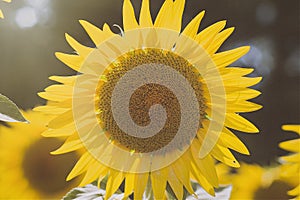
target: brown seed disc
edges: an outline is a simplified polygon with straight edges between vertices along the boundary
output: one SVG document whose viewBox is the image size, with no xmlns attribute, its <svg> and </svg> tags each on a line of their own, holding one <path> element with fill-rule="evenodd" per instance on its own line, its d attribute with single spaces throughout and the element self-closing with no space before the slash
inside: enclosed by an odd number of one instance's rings
<svg viewBox="0 0 300 200">
<path fill-rule="evenodd" d="M 140 49 L 129 52 L 121 56 L 114 62 L 110 65 L 104 73 L 106 80 L 105 82 L 101 81 L 99 82 L 97 90 L 98 97 L 96 101 L 97 115 L 99 123 L 105 131 L 107 136 L 119 146 L 128 150 L 134 150 L 135 152 L 146 153 L 155 151 L 160 149 L 167 145 L 175 136 L 180 125 L 181 114 L 180 109 L 180 104 L 171 90 L 164 86 L 152 83 L 150 79 L 148 84 L 146 84 L 138 88 L 133 94 L 130 99 L 129 106 L 129 111 L 133 121 L 140 126 L 146 126 L 150 123 L 149 110 L 152 106 L 158 104 L 164 107 L 167 114 L 167 119 L 163 128 L 156 135 L 146 138 L 141 138 L 132 136 L 122 131 L 118 126 L 113 117 L 111 109 L 111 101 L 113 90 L 120 79 L 129 71 L 138 66 L 148 64 L 160 64 L 168 66 L 174 69 L 187 79 L 194 91 L 197 98 L 200 112 L 200 119 L 193 119 L 199 121 L 199 127 L 200 129 L 201 122 L 205 115 L 205 100 L 202 94 L 202 84 L 199 82 L 200 74 L 188 61 L 172 52 L 163 50 L 148 48 L 150 49 Z M 183 143 L 180 146 L 191 142 L 189 138 L 189 141 L 179 141 Z"/>
</svg>

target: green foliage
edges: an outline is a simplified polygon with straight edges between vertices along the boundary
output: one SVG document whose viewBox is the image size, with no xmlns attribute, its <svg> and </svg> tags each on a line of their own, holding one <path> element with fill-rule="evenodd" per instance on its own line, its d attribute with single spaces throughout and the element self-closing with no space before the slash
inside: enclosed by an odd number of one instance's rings
<svg viewBox="0 0 300 200">
<path fill-rule="evenodd" d="M 72 200 L 76 198 L 78 194 L 83 193 L 83 192 L 75 188 L 76 189 L 73 189 L 65 195 L 62 199 L 65 200 Z"/>
<path fill-rule="evenodd" d="M 9 99 L 3 95 L 0 94 L 0 121 L 11 122 L 26 122 L 28 121 L 24 118 L 19 109 L 16 105 L 15 103 L 14 103 Z"/>
</svg>

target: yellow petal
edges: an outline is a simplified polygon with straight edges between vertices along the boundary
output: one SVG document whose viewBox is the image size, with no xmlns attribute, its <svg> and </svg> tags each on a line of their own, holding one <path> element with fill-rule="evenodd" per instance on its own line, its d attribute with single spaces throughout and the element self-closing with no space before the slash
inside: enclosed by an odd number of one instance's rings
<svg viewBox="0 0 300 200">
<path fill-rule="evenodd" d="M 231 91 L 231 90 L 234 91 L 234 89 L 237 89 L 249 87 L 255 85 L 261 81 L 262 79 L 262 77 L 256 77 L 252 78 L 248 77 L 241 77 L 239 78 L 234 79 L 228 80 L 230 79 L 224 80 L 223 80 L 225 87 L 226 90 Z"/>
<path fill-rule="evenodd" d="M 105 38 L 103 36 L 102 30 L 88 22 L 84 20 L 79 20 L 80 24 L 82 25 L 85 30 L 96 46 L 97 46 L 103 42 Z"/>
<path fill-rule="evenodd" d="M 84 57 L 87 57 L 93 50 L 94 49 L 84 46 L 81 44 L 68 34 L 66 32 L 65 36 L 67 41 L 74 50 L 80 55 Z"/>
<path fill-rule="evenodd" d="M 232 33 L 234 30 L 233 26 L 232 28 L 225 29 L 225 30 L 217 34 L 215 38 L 212 40 L 211 45 L 210 43 L 207 49 L 206 49 L 209 54 L 211 55 L 215 53 L 221 46 L 225 41 Z"/>
<path fill-rule="evenodd" d="M 241 116 L 237 114 L 233 113 L 226 113 L 225 124 L 228 127 L 237 130 L 249 133 L 258 133 L 259 131 L 253 124 Z"/>
<path fill-rule="evenodd" d="M 238 137 L 231 132 L 231 131 L 226 128 L 224 128 L 220 136 L 220 139 L 222 143 L 229 148 L 234 150 L 238 152 L 246 155 L 250 155 L 250 154 L 246 146 L 240 141 Z"/>
<path fill-rule="evenodd" d="M 182 22 L 182 18 L 185 5 L 185 0 L 175 0 L 172 13 L 173 13 L 172 15 L 174 23 L 173 28 L 176 31 L 180 32 L 181 30 Z"/>
<path fill-rule="evenodd" d="M 214 164 L 215 161 L 214 160 L 210 155 L 208 155 L 201 159 L 200 158 L 196 159 L 195 160 L 196 167 L 197 167 L 207 180 L 209 184 L 210 184 L 214 187 L 218 187 L 219 183 L 218 184 L 218 179 L 216 171 Z"/>
<path fill-rule="evenodd" d="M 300 125 L 283 125 L 282 128 L 283 130 L 288 131 L 292 131 L 298 133 L 300 136 Z"/>
<path fill-rule="evenodd" d="M 160 10 L 155 20 L 154 26 L 157 27 L 163 28 L 167 28 L 171 29 L 173 27 L 170 25 L 173 19 L 172 12 L 173 4 L 173 0 L 165 0 L 165 1 L 160 9 Z"/>
<path fill-rule="evenodd" d="M 39 106 L 34 108 L 33 110 L 38 112 L 42 112 L 50 115 L 59 115 L 67 111 L 68 109 L 69 108 L 64 108 L 55 106 L 51 106 L 45 105 L 47 106 Z"/>
<path fill-rule="evenodd" d="M 166 0 L 162 6 L 156 18 L 154 25 L 156 27 L 174 30 L 175 31 L 179 33 L 181 30 L 182 21 L 182 17 L 184 9 L 185 4 L 185 0 L 175 0 L 173 3 L 173 0 Z"/>
<path fill-rule="evenodd" d="M 65 96 L 54 94 L 49 93 L 45 92 L 42 92 L 38 93 L 39 96 L 43 98 L 51 101 L 55 101 L 59 102 L 66 101 L 72 99 L 68 96 Z"/>
<path fill-rule="evenodd" d="M 142 3 L 140 14 L 139 21 L 141 27 L 152 27 L 153 25 L 152 19 L 151 16 L 150 9 L 149 0 L 143 0 Z"/>
<path fill-rule="evenodd" d="M 214 187 L 218 187 L 218 179 L 214 163 L 214 161 L 210 155 L 208 155 L 201 159 L 199 158 L 200 146 L 201 145 L 199 140 L 198 139 L 194 139 L 191 148 L 192 156 L 195 163 L 196 168 L 207 178 L 208 182 L 214 186 Z"/>
<path fill-rule="evenodd" d="M 172 187 L 172 190 L 175 194 L 177 198 L 178 199 L 182 199 L 183 197 L 183 185 L 177 177 L 172 168 L 169 168 L 168 179 L 168 184 L 169 182 L 171 189 Z"/>
<path fill-rule="evenodd" d="M 197 170 L 197 165 L 196 167 L 195 163 L 191 163 L 191 173 L 193 176 L 205 191 L 209 193 L 210 195 L 215 196 L 214 188 L 212 186 L 202 174 L 198 171 Z"/>
<path fill-rule="evenodd" d="M 239 113 L 250 112 L 256 111 L 262 108 L 262 106 L 258 104 L 251 102 L 242 100 L 239 100 L 235 101 L 228 101 L 228 105 L 226 109 L 226 112 L 235 112 Z"/>
<path fill-rule="evenodd" d="M 204 16 L 205 12 L 206 11 L 203 11 L 201 12 L 187 25 L 182 34 L 183 34 L 192 38 L 195 38 L 196 34 L 197 34 L 200 24 Z"/>
<path fill-rule="evenodd" d="M 111 30 L 108 24 L 106 22 L 103 26 L 104 39 L 106 40 L 107 39 L 110 37 L 114 36 L 115 35 Z"/>
<path fill-rule="evenodd" d="M 106 190 L 105 199 L 107 199 L 117 191 L 120 185 L 124 179 L 124 174 L 123 172 L 111 169 L 110 170 L 110 171 L 106 187 Z"/>
<path fill-rule="evenodd" d="M 73 122 L 74 121 L 73 118 L 73 111 L 71 110 L 69 110 L 64 113 L 51 120 L 48 125 L 49 128 L 51 128 L 55 129 L 60 128 L 64 126 Z"/>
<path fill-rule="evenodd" d="M 227 102 L 234 102 L 240 100 L 248 100 L 256 97 L 260 95 L 262 93 L 258 91 L 253 89 L 247 88 L 245 88 L 245 89 L 232 92 L 226 94 L 226 98 Z"/>
<path fill-rule="evenodd" d="M 134 186 L 135 174 L 131 173 L 127 173 L 129 174 L 126 174 L 125 180 L 125 184 L 124 199 L 125 199 L 133 192 L 134 188 Z"/>
<path fill-rule="evenodd" d="M 247 75 L 253 72 L 254 70 L 253 68 L 249 68 L 233 67 L 229 67 L 227 68 L 223 68 L 220 72 L 220 73 L 224 79 L 231 79 L 228 77 L 239 77 Z"/>
<path fill-rule="evenodd" d="M 70 99 L 73 94 L 73 88 L 72 86 L 62 85 L 52 85 L 50 86 L 46 88 L 45 87 L 45 92 L 49 93 L 54 94 L 65 96 L 70 96 Z"/>
<path fill-rule="evenodd" d="M 230 151 L 226 148 L 219 145 L 215 145 L 215 146 L 211 152 L 212 156 L 216 159 L 225 164 L 229 166 L 237 168 L 241 166 L 240 165 L 236 159 L 234 157 Z"/>
<path fill-rule="evenodd" d="M 298 154 L 287 155 L 289 156 L 284 156 L 280 157 L 280 160 L 284 160 L 282 161 L 287 162 L 296 163 L 300 161 L 300 153 L 296 153 Z"/>
<path fill-rule="evenodd" d="M 139 174 L 135 174 L 134 187 L 134 199 L 139 200 L 141 200 L 143 196 L 144 191 L 148 182 L 148 180 L 149 174 L 147 173 L 143 173 Z"/>
<path fill-rule="evenodd" d="M 151 173 L 151 183 L 153 191 L 153 192 L 155 199 L 164 199 L 165 195 L 165 193 L 167 182 L 168 171 L 167 168 L 165 168 L 152 172 Z"/>
<path fill-rule="evenodd" d="M 124 0 L 123 9 L 123 26 L 125 31 L 138 28 L 138 23 L 137 23 L 133 7 L 130 1 L 131 0 Z"/>
<path fill-rule="evenodd" d="M 218 68 L 222 68 L 227 66 L 231 64 L 246 54 L 250 49 L 250 47 L 248 46 L 243 46 L 245 47 L 240 47 L 235 49 L 226 51 L 219 53 L 216 54 L 212 56 L 212 58 L 214 62 Z"/>
<path fill-rule="evenodd" d="M 108 24 L 106 22 L 103 26 L 102 30 L 99 28 L 88 22 L 84 20 L 79 20 L 80 23 L 83 27 L 92 40 L 96 46 L 98 46 L 107 39 L 112 36 L 115 35 L 111 30 Z"/>
<path fill-rule="evenodd" d="M 89 164 L 88 168 L 85 175 L 83 179 L 79 185 L 79 187 L 82 187 L 88 184 L 89 184 L 97 179 L 102 173 L 107 172 L 107 168 L 102 166 L 97 160 L 94 160 L 93 162 Z"/>
<path fill-rule="evenodd" d="M 224 20 L 222 21 L 216 22 L 216 23 L 208 27 L 202 31 L 197 35 L 195 39 L 198 43 L 202 45 L 202 47 L 206 49 L 212 42 L 215 37 L 226 25 L 226 21 Z"/>
<path fill-rule="evenodd" d="M 222 145 L 217 144 L 214 149 L 215 151 L 214 150 L 215 154 L 217 151 L 218 153 L 219 154 L 227 158 L 228 158 L 234 162 L 232 163 L 236 163 L 237 161 L 232 153 L 227 147 L 223 147 Z"/>
<path fill-rule="evenodd" d="M 3 19 L 4 17 L 2 10 L 0 8 L 0 18 Z"/>
<path fill-rule="evenodd" d="M 68 181 L 83 173 L 85 171 L 86 171 L 90 163 L 91 165 L 92 161 L 93 160 L 94 160 L 93 156 L 91 156 L 89 152 L 87 152 L 83 154 L 80 158 L 67 177 L 66 181 L 67 180 Z"/>
<path fill-rule="evenodd" d="M 81 140 L 76 136 L 78 135 L 73 135 L 69 137 L 68 137 L 64 144 L 59 148 L 56 150 L 50 153 L 53 155 L 56 155 L 70 152 L 75 151 L 79 149 L 84 147 L 84 145 L 83 145 Z"/>
<path fill-rule="evenodd" d="M 81 57 L 77 55 L 63 54 L 65 53 L 56 52 L 55 55 L 58 59 L 71 68 L 76 71 L 79 71 L 81 66 L 83 63 L 84 59 Z"/>
<path fill-rule="evenodd" d="M 294 196 L 299 196 L 295 199 L 298 200 L 299 200 L 300 196 L 299 197 L 300 193 L 300 183 L 297 187 L 289 191 L 288 192 L 289 195 Z"/>
<path fill-rule="evenodd" d="M 102 170 L 98 178 L 97 185 L 99 189 L 101 187 L 101 183 L 104 178 L 107 177 L 108 171 L 109 173 L 109 168 L 103 166 Z"/>
<path fill-rule="evenodd" d="M 295 140 L 291 140 L 285 141 L 280 143 L 279 146 L 283 149 L 288 150 L 286 151 L 296 152 L 300 152 L 300 139 L 293 139 Z"/>
<path fill-rule="evenodd" d="M 179 158 L 172 166 L 173 170 L 177 177 L 181 182 L 190 194 L 194 194 L 194 191 L 191 185 L 190 178 L 190 174 L 189 176 L 190 170 L 190 163 L 185 163 L 182 158 Z"/>
<path fill-rule="evenodd" d="M 300 168 L 299 164 L 287 164 L 283 166 L 282 165 L 282 170 L 281 175 L 283 175 L 285 177 L 294 177 L 296 176 L 297 178 L 297 175 L 300 179 L 299 175 L 300 177 L 299 172 Z"/>
<path fill-rule="evenodd" d="M 74 124 L 72 123 L 70 124 L 69 124 L 61 128 L 57 129 L 53 129 L 49 128 L 41 134 L 43 135 L 41 136 L 48 137 L 61 137 L 70 136 L 76 132 L 76 128 Z"/>
<path fill-rule="evenodd" d="M 75 81 L 77 77 L 78 76 L 50 76 L 49 79 L 57 82 L 62 83 L 66 85 L 74 85 Z"/>
<path fill-rule="evenodd" d="M 72 108 L 72 99 L 68 97 L 68 98 L 64 100 L 60 100 L 59 102 L 53 101 L 48 101 L 47 105 L 52 106 L 64 108 L 68 108 L 68 109 Z"/>
<path fill-rule="evenodd" d="M 9 3 L 12 1 L 10 0 L 1 0 L 8 3 Z"/>
</svg>

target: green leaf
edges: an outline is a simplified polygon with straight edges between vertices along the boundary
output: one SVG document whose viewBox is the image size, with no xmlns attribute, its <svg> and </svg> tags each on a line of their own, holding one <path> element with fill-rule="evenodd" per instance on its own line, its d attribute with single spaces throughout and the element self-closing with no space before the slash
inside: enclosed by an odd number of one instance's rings
<svg viewBox="0 0 300 200">
<path fill-rule="evenodd" d="M 177 199 L 175 194 L 173 190 L 169 184 L 170 183 L 167 183 L 166 192 L 167 190 L 168 199 L 172 200 L 176 200 Z M 182 200 L 185 200 L 189 194 L 187 190 L 185 190 L 187 189 L 183 187 L 183 189 L 184 191 Z"/>
<path fill-rule="evenodd" d="M 73 189 L 65 195 L 62 199 L 65 200 L 72 200 L 76 198 L 78 194 L 82 193 L 82 192 L 76 189 L 76 188 L 74 189 Z"/>
<path fill-rule="evenodd" d="M 23 116 L 20 111 L 18 107 L 17 107 L 15 103 L 14 103 L 9 99 L 3 95 L 0 94 L 0 121 L 11 122 L 28 122 Z"/>
<path fill-rule="evenodd" d="M 63 197 L 63 200 L 70 200 L 95 199 L 104 200 L 105 195 L 106 191 L 102 189 L 101 189 L 96 186 L 92 184 L 89 184 L 83 187 L 78 187 L 73 189 L 69 192 Z M 120 199 L 124 199 L 124 193 L 121 192 L 120 194 L 114 194 L 108 199 L 111 200 Z M 126 198 L 126 200 L 131 200 L 128 198 Z"/>
</svg>

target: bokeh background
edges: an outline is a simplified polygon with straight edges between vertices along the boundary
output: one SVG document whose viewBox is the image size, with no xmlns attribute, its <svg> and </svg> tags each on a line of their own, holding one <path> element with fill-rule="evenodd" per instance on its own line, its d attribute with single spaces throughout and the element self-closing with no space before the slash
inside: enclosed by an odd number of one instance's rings
<svg viewBox="0 0 300 200">
<path fill-rule="evenodd" d="M 253 0 L 249 1 L 231 0 L 187 0 L 183 24 L 186 25 L 200 10 L 206 10 L 206 15 L 202 23 L 200 30 L 219 20 L 227 19 L 227 27 L 236 26 L 235 32 L 223 46 L 221 50 L 226 50 L 242 45 L 249 45 L 253 48 L 249 53 L 234 65 L 246 67 L 254 67 L 255 71 L 252 76 L 263 76 L 263 81 L 255 87 L 263 94 L 254 100 L 264 106 L 262 110 L 245 115 L 249 119 L 257 125 L 261 131 L 257 134 L 245 134 L 237 133 L 250 149 L 251 156 L 242 156 L 238 155 L 239 159 L 248 162 L 263 164 L 268 164 L 276 162 L 276 158 L 286 153 L 277 147 L 279 141 L 295 138 L 296 134 L 284 133 L 281 129 L 282 124 L 300 124 L 300 94 L 300 81 L 299 16 L 300 0 L 285 1 L 281 0 Z M 52 82 L 47 78 L 52 75 L 70 75 L 76 73 L 55 58 L 54 51 L 69 52 L 73 51 L 67 44 L 64 38 L 64 33 L 67 32 L 83 44 L 93 46 L 87 35 L 78 22 L 79 19 L 85 19 L 100 27 L 106 22 L 111 26 L 115 24 L 122 25 L 122 0 L 15 0 L 10 4 L 0 3 L 5 15 L 5 20 L 0 20 L 0 92 L 9 97 L 23 109 L 29 109 L 46 102 L 36 95 Z M 151 12 L 155 17 L 164 0 L 151 0 Z M 137 14 L 142 0 L 132 0 Z M 113 27 L 112 31 L 119 32 L 119 28 Z"/>
</svg>

